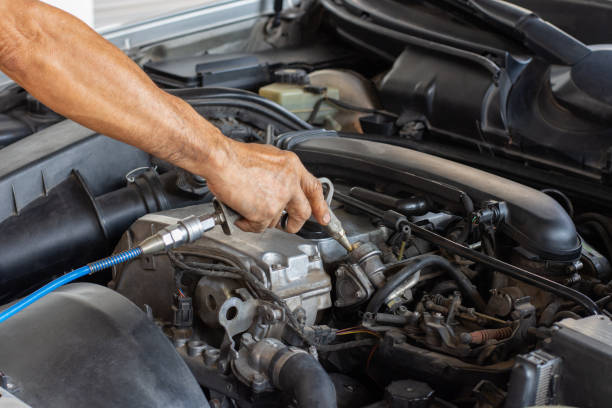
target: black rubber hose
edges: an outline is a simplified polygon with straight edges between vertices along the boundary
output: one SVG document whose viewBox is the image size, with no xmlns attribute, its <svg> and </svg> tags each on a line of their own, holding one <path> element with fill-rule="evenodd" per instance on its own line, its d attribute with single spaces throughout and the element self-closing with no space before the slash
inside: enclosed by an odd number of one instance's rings
<svg viewBox="0 0 612 408">
<path fill-rule="evenodd" d="M 575 312 L 564 310 L 566 311 L 561 311 L 555 314 L 553 318 L 553 322 L 556 322 L 562 319 L 569 318 L 575 319 L 576 320 L 581 319 L 581 316 L 575 313 Z"/>
<path fill-rule="evenodd" d="M 254 93 L 248 91 L 230 88 L 216 87 L 209 88 L 196 88 L 173 90 L 169 90 L 169 92 L 184 99 L 191 104 L 195 106 L 200 105 L 215 105 L 216 102 L 220 106 L 240 108 L 245 110 L 245 115 L 254 112 L 259 115 L 267 116 L 273 120 L 284 125 L 291 130 L 296 130 L 313 129 L 313 126 L 307 123 L 284 107 L 262 97 Z"/>
<path fill-rule="evenodd" d="M 558 299 L 548 304 L 541 314 L 539 322 L 539 325 L 548 327 L 552 325 L 555 316 L 561 307 L 561 303 Z"/>
<path fill-rule="evenodd" d="M 442 53 L 467 60 L 479 65 L 486 69 L 495 76 L 499 75 L 500 69 L 493 61 L 479 54 L 483 51 L 499 56 L 498 50 L 491 48 L 474 50 L 477 52 L 466 51 L 460 47 L 466 45 L 469 49 L 475 43 L 467 44 L 463 42 L 457 43 L 456 46 L 448 45 L 434 41 L 431 41 L 391 29 L 364 19 L 359 16 L 353 15 L 337 4 L 332 0 L 321 0 L 320 3 L 335 18 L 343 20 L 365 32 L 370 32 L 387 37 L 391 41 L 398 41 L 424 49 Z M 477 45 L 478 49 L 482 46 Z"/>
<path fill-rule="evenodd" d="M 317 350 L 321 352 L 335 352 L 355 348 L 367 346 L 373 346 L 378 344 L 379 340 L 375 338 L 370 338 L 366 339 L 362 339 L 327 345 L 323 344 L 316 345 Z"/>
<path fill-rule="evenodd" d="M 576 223 L 579 224 L 584 222 L 593 221 L 600 223 L 605 229 L 610 237 L 612 237 L 612 218 L 604 216 L 600 214 L 596 213 L 585 213 L 576 217 Z"/>
<path fill-rule="evenodd" d="M 413 263 L 407 265 L 389 279 L 385 285 L 376 292 L 368 304 L 366 311 L 372 313 L 376 313 L 384 303 L 386 298 L 407 279 L 418 271 L 426 267 L 436 266 L 445 270 L 457 283 L 463 294 L 469 298 L 479 310 L 484 310 L 486 306 L 484 301 L 471 282 L 461 271 L 452 266 L 448 260 L 438 255 L 423 255 L 412 259 Z"/>
<path fill-rule="evenodd" d="M 333 408 L 337 407 L 336 394 L 335 388 L 329 376 L 318 361 L 314 359 L 311 355 L 304 353 L 299 353 L 291 357 L 283 366 L 279 375 L 279 385 L 282 390 L 291 394 L 296 399 L 298 408 Z"/>
<path fill-rule="evenodd" d="M 574 216 L 574 207 L 571 201 L 568 196 L 559 190 L 550 188 L 546 188 L 541 190 L 540 191 L 550 196 L 561 204 L 573 220 Z"/>
<path fill-rule="evenodd" d="M 448 293 L 451 293 L 459 289 L 457 284 L 456 282 L 451 280 L 446 280 L 448 281 L 443 281 L 438 283 L 432 288 L 430 293 L 433 294 L 440 294 L 444 295 Z"/>
<path fill-rule="evenodd" d="M 599 239 L 601 249 L 604 249 L 607 253 L 606 255 L 609 259 L 612 258 L 612 240 L 611 236 L 607 232 L 605 226 L 600 223 L 596 221 L 588 221 L 583 223 L 579 224 L 578 230 L 583 233 L 587 230 L 594 231 Z"/>
</svg>

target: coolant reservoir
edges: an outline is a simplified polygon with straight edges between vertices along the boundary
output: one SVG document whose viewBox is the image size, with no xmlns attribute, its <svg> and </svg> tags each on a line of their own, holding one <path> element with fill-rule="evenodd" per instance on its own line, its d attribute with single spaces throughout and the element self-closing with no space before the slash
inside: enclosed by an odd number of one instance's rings
<svg viewBox="0 0 612 408">
<path fill-rule="evenodd" d="M 292 112 L 304 120 L 309 119 L 317 102 L 326 96 L 333 99 L 340 99 L 339 90 L 333 87 L 314 87 L 308 84 L 299 83 L 299 76 L 284 76 L 291 79 L 281 82 L 275 82 L 259 89 L 259 95 L 265 98 L 275 102 Z M 327 127 L 335 128 L 333 117 L 338 110 L 331 104 L 325 101 L 321 104 L 312 123 L 320 125 L 324 124 Z"/>
</svg>

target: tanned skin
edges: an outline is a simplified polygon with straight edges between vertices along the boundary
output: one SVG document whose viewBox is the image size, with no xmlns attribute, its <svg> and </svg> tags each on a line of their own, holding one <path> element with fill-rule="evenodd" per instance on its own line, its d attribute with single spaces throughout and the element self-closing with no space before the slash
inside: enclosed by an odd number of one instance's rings
<svg viewBox="0 0 612 408">
<path fill-rule="evenodd" d="M 56 112 L 95 131 L 139 148 L 191 172 L 206 177 L 212 193 L 243 216 L 235 225 L 246 231 L 257 232 L 276 226 L 284 209 L 290 214 L 286 231 L 297 232 L 311 215 L 322 224 L 329 223 L 329 214 L 319 181 L 306 170 L 295 154 L 264 145 L 240 143 L 229 139 L 182 100 L 160 90 L 134 62 L 84 23 L 67 13 L 36 0 L 0 0 L 0 69 L 41 102 Z"/>
</svg>

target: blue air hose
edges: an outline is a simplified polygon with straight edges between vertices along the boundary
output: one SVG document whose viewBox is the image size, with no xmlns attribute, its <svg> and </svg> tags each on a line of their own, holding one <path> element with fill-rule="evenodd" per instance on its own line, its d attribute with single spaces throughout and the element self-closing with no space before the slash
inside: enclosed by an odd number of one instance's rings
<svg viewBox="0 0 612 408">
<path fill-rule="evenodd" d="M 135 258 L 141 255 L 143 251 L 140 247 L 136 247 L 117 254 L 89 264 L 66 274 L 52 281 L 14 304 L 6 309 L 0 312 L 0 323 L 1 323 L 51 292 L 64 285 L 84 276 L 97 272 L 117 264 L 122 263 Z"/>
</svg>

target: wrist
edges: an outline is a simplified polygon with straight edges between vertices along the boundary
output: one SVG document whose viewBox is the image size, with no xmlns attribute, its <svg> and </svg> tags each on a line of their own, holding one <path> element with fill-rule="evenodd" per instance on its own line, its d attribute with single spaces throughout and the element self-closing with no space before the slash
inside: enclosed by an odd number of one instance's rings
<svg viewBox="0 0 612 408">
<path fill-rule="evenodd" d="M 227 170 L 231 162 L 231 158 L 233 153 L 232 146 L 235 142 L 221 133 L 222 132 L 211 124 L 207 122 L 208 127 L 211 128 L 206 134 L 199 146 L 199 156 L 197 160 L 197 173 L 208 180 L 211 180 L 220 175 Z"/>
<path fill-rule="evenodd" d="M 192 150 L 193 154 L 189 155 L 190 161 L 185 169 L 201 176 L 209 180 L 221 175 L 231 161 L 232 149 L 232 145 L 234 141 L 222 134 L 220 130 L 200 116 L 199 123 L 194 129 L 194 133 L 191 138 L 194 142 L 192 146 Z"/>
<path fill-rule="evenodd" d="M 232 150 L 230 146 L 233 141 L 221 133 L 221 131 L 196 112 L 191 106 L 181 99 L 171 96 L 175 112 L 174 118 L 180 121 L 173 126 L 175 135 L 168 140 L 172 142 L 173 148 L 168 152 L 167 146 L 163 148 L 166 154 L 161 156 L 170 162 L 193 173 L 208 179 L 221 171 L 227 163 Z"/>
</svg>

